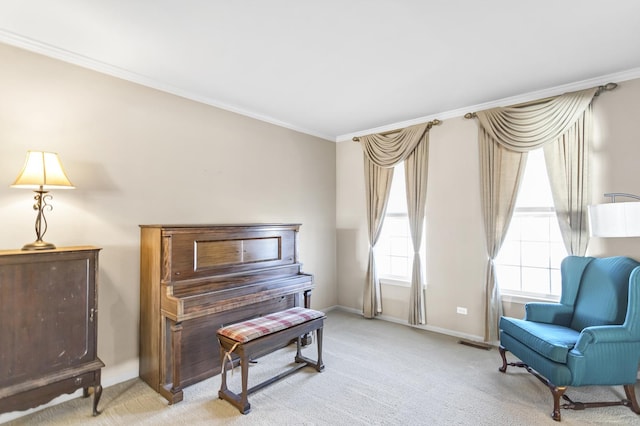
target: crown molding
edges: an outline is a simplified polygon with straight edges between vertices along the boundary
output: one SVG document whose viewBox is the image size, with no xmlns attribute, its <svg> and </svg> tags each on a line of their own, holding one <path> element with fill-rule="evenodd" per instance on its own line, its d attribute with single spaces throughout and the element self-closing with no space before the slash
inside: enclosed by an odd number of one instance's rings
<svg viewBox="0 0 640 426">
<path fill-rule="evenodd" d="M 467 113 L 471 112 L 480 111 L 492 108 L 518 104 L 580 90 L 605 84 L 611 82 L 615 83 L 640 78 L 640 67 L 615 73 L 545 89 L 514 96 L 444 112 L 395 123 L 338 136 L 335 142 L 351 141 L 353 137 L 377 133 L 407 127 L 413 125 L 427 122 L 435 119 L 444 120 L 463 116 Z"/>
<path fill-rule="evenodd" d="M 69 63 L 101 73 L 184 98 L 231 112 L 291 130 L 330 141 L 335 142 L 335 136 L 330 136 L 311 130 L 299 127 L 272 117 L 253 112 L 181 89 L 161 82 L 152 78 L 75 53 L 4 30 L 0 29 L 0 42 L 16 47 Z"/>
<path fill-rule="evenodd" d="M 463 116 L 467 113 L 502 106 L 512 105 L 583 89 L 612 82 L 618 82 L 640 78 L 640 68 L 637 68 L 541 90 L 488 102 L 399 122 L 391 123 L 381 126 L 336 136 L 326 135 L 313 130 L 305 129 L 277 119 L 250 111 L 184 90 L 137 73 L 96 60 L 82 55 L 22 36 L 6 30 L 0 29 L 0 42 L 56 59 L 98 72 L 204 104 L 315 137 L 334 142 L 350 141 L 353 137 L 401 128 L 430 121 L 434 119 L 444 120 Z"/>
</svg>

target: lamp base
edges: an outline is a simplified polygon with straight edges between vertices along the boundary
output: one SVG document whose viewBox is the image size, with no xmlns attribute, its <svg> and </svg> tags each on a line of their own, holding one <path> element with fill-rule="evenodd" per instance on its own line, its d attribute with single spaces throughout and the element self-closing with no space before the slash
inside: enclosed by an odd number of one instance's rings
<svg viewBox="0 0 640 426">
<path fill-rule="evenodd" d="M 49 243 L 41 240 L 38 240 L 31 243 L 27 244 L 25 244 L 22 248 L 22 250 L 46 250 L 55 249 L 56 247 L 53 243 Z"/>
</svg>

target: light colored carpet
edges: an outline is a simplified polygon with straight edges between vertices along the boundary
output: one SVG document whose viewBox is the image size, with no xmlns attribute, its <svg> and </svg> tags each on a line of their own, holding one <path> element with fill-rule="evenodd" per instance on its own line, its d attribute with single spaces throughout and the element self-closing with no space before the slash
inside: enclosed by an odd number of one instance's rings
<svg viewBox="0 0 640 426">
<path fill-rule="evenodd" d="M 379 320 L 367 320 L 350 313 L 331 311 L 325 325 L 323 358 L 326 368 L 322 373 L 306 368 L 249 396 L 252 411 L 244 416 L 228 403 L 217 398 L 220 381 L 219 375 L 185 389 L 184 401 L 171 406 L 143 382 L 138 379 L 105 388 L 99 408 L 104 411 L 99 417 L 91 417 L 91 399 L 78 398 L 12 421 L 7 425 L 218 425 L 525 425 L 556 424 L 549 416 L 552 406 L 551 394 L 545 386 L 524 370 L 511 367 L 506 375 L 497 371 L 502 362 L 496 349 L 488 351 L 458 344 L 455 338 Z M 562 425 L 640 424 L 640 417 L 625 407 L 606 407 L 580 411 L 562 410 Z M 292 361 L 296 347 L 291 346 L 260 359 L 250 370 L 250 381 L 256 383 L 282 370 Z M 568 393 L 574 400 L 583 402 L 620 399 L 623 395 L 622 387 L 587 387 L 570 389 Z M 238 390 L 240 374 L 237 368 L 230 382 L 231 389 Z M 315 344 L 305 350 L 305 355 L 315 357 Z"/>
</svg>

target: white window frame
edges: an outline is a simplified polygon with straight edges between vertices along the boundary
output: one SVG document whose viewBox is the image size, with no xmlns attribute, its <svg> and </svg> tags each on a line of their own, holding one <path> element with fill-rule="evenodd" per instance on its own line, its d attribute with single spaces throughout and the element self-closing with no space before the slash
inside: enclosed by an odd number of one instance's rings
<svg viewBox="0 0 640 426">
<path fill-rule="evenodd" d="M 391 192 L 395 192 L 388 197 L 390 198 L 381 233 L 375 249 L 376 263 L 379 272 L 378 276 L 381 284 L 411 287 L 411 278 L 413 263 L 413 247 L 409 225 L 408 213 L 406 205 L 406 196 L 404 174 L 404 162 L 395 166 Z M 406 259 L 406 276 L 387 274 L 380 272 L 380 267 L 385 259 L 390 262 L 392 257 L 398 257 Z M 384 228 L 389 225 L 388 219 L 404 219 L 405 227 L 402 234 L 389 234 L 389 228 Z M 391 251 L 390 246 L 385 240 L 385 238 L 396 238 L 405 240 L 405 244 L 403 248 L 396 246 L 402 253 L 396 252 L 382 253 L 385 248 Z M 422 264 L 425 265 L 424 247 L 425 239 L 423 234 L 422 245 L 420 252 L 422 258 Z"/>
<path fill-rule="evenodd" d="M 554 206 L 529 206 L 516 206 L 508 232 L 502 248 L 496 259 L 497 281 L 504 300 L 509 299 L 515 302 L 536 300 L 559 301 L 561 291 L 560 274 L 560 261 L 567 255 L 560 232 Z M 544 216 L 548 221 L 548 236 L 545 240 L 535 237 L 531 239 L 522 236 L 525 232 L 522 227 L 514 228 L 520 220 L 529 216 Z M 523 275 L 528 270 L 537 270 L 547 270 L 549 280 L 547 290 L 543 293 L 524 290 Z M 543 266 L 527 260 L 523 261 L 523 247 L 536 245 L 542 243 L 548 243 L 547 264 Z M 507 277 L 505 268 L 519 268 L 518 289 L 503 284 Z M 511 262 L 506 261 L 510 256 L 501 250 L 509 248 L 509 244 L 518 244 L 518 249 L 513 252 L 518 254 L 512 257 Z M 521 234 L 513 238 L 518 230 Z M 551 197 L 549 185 L 549 192 L 547 196 Z M 553 293 L 553 286 L 557 292 Z M 517 262 L 513 260 L 517 256 Z"/>
<path fill-rule="evenodd" d="M 385 262 L 393 263 L 393 258 L 399 258 L 405 260 L 407 267 L 407 275 L 400 275 L 380 272 L 379 277 L 382 283 L 391 285 L 410 286 L 411 275 L 411 271 L 413 260 L 413 251 L 410 232 L 407 230 L 407 235 L 388 232 L 388 228 L 384 227 L 390 223 L 386 219 L 404 219 L 407 229 L 409 228 L 408 219 L 408 213 L 400 213 L 394 212 L 385 215 L 385 221 L 380 237 L 376 246 L 376 264 L 379 271 Z M 406 252 L 400 249 L 397 244 L 385 241 L 385 238 L 401 240 L 408 239 L 406 243 Z M 383 270 L 392 270 L 391 266 L 388 267 Z M 398 250 L 394 251 L 392 246 L 396 246 Z M 389 251 L 383 253 L 384 248 Z"/>
<path fill-rule="evenodd" d="M 507 295 L 514 296 L 518 296 L 529 299 L 554 300 L 559 300 L 561 290 L 560 285 L 560 271 L 559 258 L 553 258 L 553 249 L 549 247 L 549 254 L 546 266 L 534 265 L 530 265 L 523 261 L 523 247 L 530 243 L 546 243 L 550 245 L 555 245 L 562 244 L 562 241 L 555 240 L 550 238 L 544 241 L 540 240 L 528 240 L 521 237 L 510 241 L 519 244 L 518 250 L 519 258 L 517 263 L 497 263 L 498 267 L 505 266 L 519 269 L 519 290 L 501 287 L 501 293 Z M 528 269 L 536 269 L 546 271 L 548 276 L 548 291 L 544 292 L 534 292 L 523 290 L 523 275 Z M 557 220 L 554 209 L 543 207 L 538 208 L 522 208 L 514 210 L 514 216 L 511 223 L 527 216 L 540 216 L 544 217 L 555 225 L 557 225 Z M 554 284 L 558 287 L 558 292 L 554 293 L 551 289 Z M 563 257 L 567 255 L 563 245 Z"/>
</svg>

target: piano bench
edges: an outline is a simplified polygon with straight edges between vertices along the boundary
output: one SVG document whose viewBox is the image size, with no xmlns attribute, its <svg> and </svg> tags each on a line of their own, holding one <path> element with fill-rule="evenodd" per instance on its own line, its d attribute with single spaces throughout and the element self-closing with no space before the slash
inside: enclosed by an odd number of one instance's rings
<svg viewBox="0 0 640 426">
<path fill-rule="evenodd" d="M 300 307 L 295 307 L 282 311 L 223 327 L 216 331 L 220 346 L 220 356 L 222 368 L 221 377 L 221 387 L 218 394 L 219 398 L 226 400 L 236 407 L 243 414 L 247 414 L 250 410 L 248 395 L 307 366 L 311 366 L 320 372 L 325 368 L 322 362 L 322 333 L 325 313 Z M 299 364 L 247 390 L 249 361 L 285 346 L 293 339 L 297 340 L 295 362 Z M 240 396 L 227 388 L 226 375 L 227 371 L 225 359 L 230 361 L 233 369 L 232 352 L 240 359 L 242 390 Z M 317 360 L 314 361 L 301 355 L 301 337 L 313 331 L 317 331 Z"/>
</svg>

